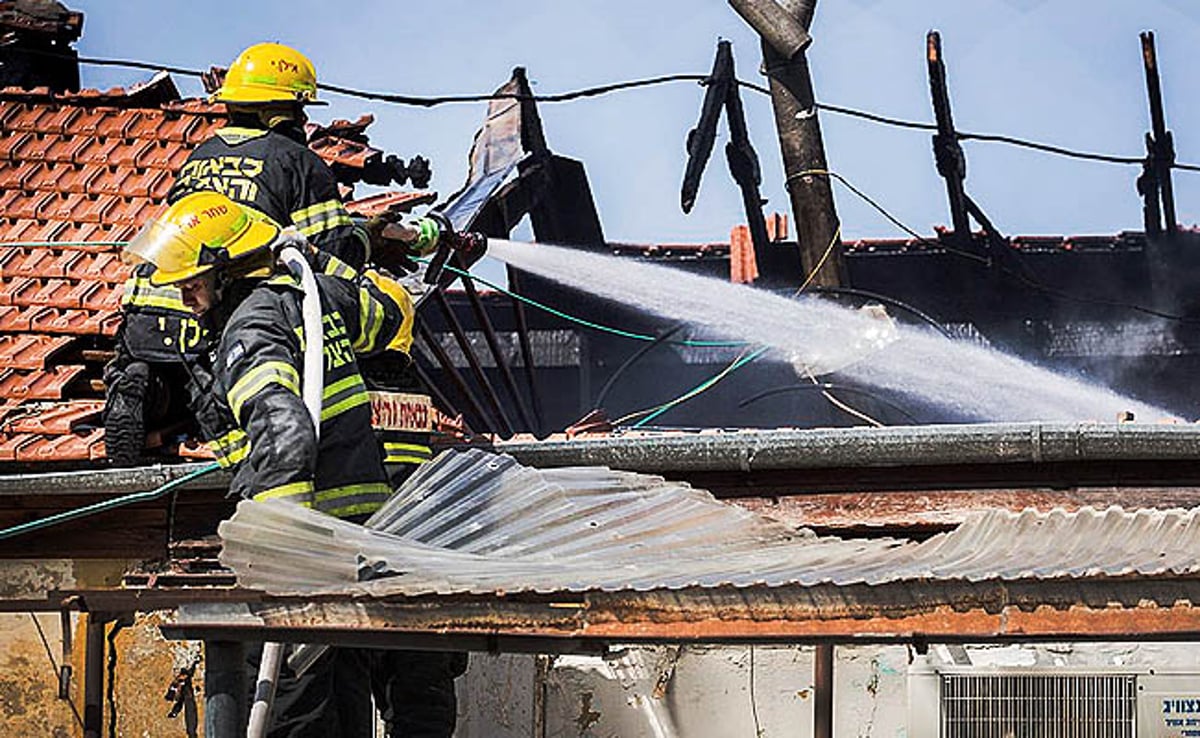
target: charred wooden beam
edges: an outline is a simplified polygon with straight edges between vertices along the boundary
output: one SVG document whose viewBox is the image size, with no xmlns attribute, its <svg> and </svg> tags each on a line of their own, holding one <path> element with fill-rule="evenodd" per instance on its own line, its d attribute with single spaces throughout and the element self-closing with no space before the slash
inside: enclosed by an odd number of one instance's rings
<svg viewBox="0 0 1200 738">
<path fill-rule="evenodd" d="M 841 239 L 826 158 L 806 55 L 802 53 L 790 59 L 778 53 L 770 43 L 763 40 L 764 68 L 769 79 L 781 151 L 785 166 L 786 184 L 791 201 L 804 273 L 813 275 L 810 283 L 816 286 L 838 286 L 846 282 L 846 270 L 841 247 Z M 805 29 L 810 26 L 816 4 L 815 0 L 784 0 L 781 4 Z"/>
<path fill-rule="evenodd" d="M 700 120 L 688 134 L 685 145 L 688 155 L 681 192 L 681 206 L 684 213 L 689 213 L 693 207 L 703 173 L 711 154 L 720 117 L 730 85 L 735 81 L 731 44 L 727 41 L 720 41 L 718 45 L 712 71 L 706 83 L 707 87 L 701 109 Z"/>
<path fill-rule="evenodd" d="M 483 390 L 497 428 L 509 435 L 513 434 L 514 428 L 504 409 L 497 393 L 487 376 L 461 324 L 447 300 L 441 288 L 434 292 L 434 297 L 458 346 L 463 353 L 478 384 Z"/>
<path fill-rule="evenodd" d="M 484 412 L 481 404 L 454 364 L 452 360 L 423 321 L 417 321 L 418 335 L 432 354 L 446 377 L 450 379 L 461 397 L 465 400 L 467 407 L 474 416 L 473 425 L 485 432 L 496 431 L 497 427 L 490 420 L 488 414 Z"/>
<path fill-rule="evenodd" d="M 687 143 L 688 157 L 681 193 L 681 206 L 686 214 L 692 209 L 703 173 L 712 151 L 722 109 L 725 114 L 731 137 L 726 146 L 726 157 L 730 172 L 741 191 L 748 223 L 757 258 L 764 259 L 763 252 L 769 243 L 759 188 L 761 181 L 761 171 L 756 153 L 750 143 L 738 86 L 730 41 L 720 41 L 703 103 L 699 123 L 688 134 Z"/>
<path fill-rule="evenodd" d="M 812 41 L 806 26 L 794 15 L 789 13 L 774 0 L 729 0 L 729 4 L 750 26 L 784 58 L 792 59 L 805 51 Z"/>
<path fill-rule="evenodd" d="M 534 425 L 500 344 L 491 320 L 481 302 L 473 279 L 465 278 L 461 280 L 470 305 L 490 351 L 503 380 L 504 385 L 514 403 L 525 429 L 531 429 Z M 509 437 L 515 433 L 514 425 L 504 416 L 503 421 Z M 466 265 L 459 259 L 458 265 L 461 271 L 466 271 Z"/>
<path fill-rule="evenodd" d="M 740 87 L 734 81 L 727 90 L 725 101 L 726 118 L 730 133 L 730 139 L 726 145 L 726 157 L 730 172 L 741 191 L 747 222 L 758 261 L 765 261 L 765 251 L 770 242 L 762 209 L 763 202 L 759 188 L 761 184 L 761 170 L 757 155 L 750 142 L 740 95 Z M 733 71 L 732 54 L 730 60 L 730 71 Z"/>
<path fill-rule="evenodd" d="M 513 307 L 518 339 L 522 355 L 524 372 L 529 394 L 535 426 L 531 429 L 539 437 L 545 433 L 544 420 L 535 368 L 534 355 L 529 336 L 529 326 L 524 304 L 521 300 L 512 297 L 511 302 Z M 514 294 L 522 294 L 520 271 L 508 265 L 506 269 L 509 286 Z"/>
<path fill-rule="evenodd" d="M 933 146 L 938 172 L 946 180 L 955 240 L 964 242 L 970 239 L 970 229 L 964 185 L 966 174 L 966 160 L 954 128 L 940 36 L 937 31 L 930 31 L 927 35 L 927 61 L 931 94 L 938 131 L 933 137 Z"/>
<path fill-rule="evenodd" d="M 1175 151 L 1172 134 L 1166 127 L 1159 72 L 1153 31 L 1140 34 L 1151 117 L 1152 130 L 1146 136 L 1147 152 L 1147 169 L 1153 173 L 1153 194 L 1161 203 L 1161 211 L 1167 234 L 1174 236 L 1177 232 L 1176 211 L 1171 171 L 1175 163 Z M 1148 213 L 1148 218 L 1158 212 L 1156 206 L 1153 213 Z M 1147 232 L 1152 231 L 1148 222 Z"/>
</svg>

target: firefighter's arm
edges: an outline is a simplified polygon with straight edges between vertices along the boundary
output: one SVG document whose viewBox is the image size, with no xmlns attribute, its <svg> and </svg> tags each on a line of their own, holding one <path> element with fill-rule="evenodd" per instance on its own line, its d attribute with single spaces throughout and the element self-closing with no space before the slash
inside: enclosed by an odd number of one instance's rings
<svg viewBox="0 0 1200 738">
<path fill-rule="evenodd" d="M 345 322 L 354 352 L 359 355 L 371 355 L 388 349 L 408 354 L 412 344 L 415 310 L 411 296 L 399 282 L 375 270 L 368 270 L 354 280 L 328 280 L 322 283 L 324 294 L 334 301 Z"/>
<path fill-rule="evenodd" d="M 216 370 L 227 393 L 227 400 L 235 420 L 249 437 L 250 451 L 243 462 L 248 468 L 238 473 L 249 483 L 247 494 L 258 500 L 283 499 L 311 505 L 317 456 L 317 438 L 313 423 L 301 396 L 301 356 L 299 338 L 287 328 L 289 324 L 278 304 L 256 299 L 252 296 L 235 314 L 222 336 Z"/>
<path fill-rule="evenodd" d="M 304 149 L 296 166 L 291 168 L 292 190 L 296 193 L 295 200 L 290 205 L 292 222 L 313 245 L 332 254 L 357 271 L 361 271 L 369 256 L 368 236 L 364 230 L 353 223 L 340 198 L 337 182 L 331 169 L 313 152 Z"/>
</svg>

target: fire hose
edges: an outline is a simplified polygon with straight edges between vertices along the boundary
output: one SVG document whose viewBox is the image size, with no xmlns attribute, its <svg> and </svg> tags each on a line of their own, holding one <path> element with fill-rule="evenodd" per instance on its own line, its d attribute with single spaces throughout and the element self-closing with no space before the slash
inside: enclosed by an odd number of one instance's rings
<svg viewBox="0 0 1200 738">
<path fill-rule="evenodd" d="M 315 436 L 319 440 L 324 378 L 323 333 L 320 298 L 315 278 L 302 252 L 303 238 L 296 234 L 283 243 L 278 259 L 301 283 L 304 292 L 301 304 L 304 330 L 302 396 L 313 423 Z M 279 642 L 265 642 L 263 647 L 247 729 L 247 738 L 264 738 L 268 727 L 285 646 Z"/>
</svg>

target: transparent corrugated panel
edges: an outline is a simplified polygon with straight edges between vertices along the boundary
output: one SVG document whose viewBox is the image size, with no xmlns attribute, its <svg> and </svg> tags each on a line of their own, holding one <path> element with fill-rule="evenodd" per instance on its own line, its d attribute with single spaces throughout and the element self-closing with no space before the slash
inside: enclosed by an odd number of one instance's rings
<svg viewBox="0 0 1200 738">
<path fill-rule="evenodd" d="M 237 573 L 240 584 L 278 594 L 332 591 L 378 595 L 421 593 L 678 589 L 688 587 L 876 584 L 909 579 L 1016 579 L 1194 572 L 1200 569 L 1200 519 L 1194 511 L 1119 510 L 984 511 L 954 530 L 918 543 L 903 540 L 820 538 L 713 498 L 709 493 L 658 477 L 598 467 L 574 467 L 541 471 L 523 466 L 507 455 L 469 449 L 446 452 L 421 467 L 364 527 L 285 503 L 242 502 L 233 518 L 221 525 L 222 561 Z"/>
</svg>

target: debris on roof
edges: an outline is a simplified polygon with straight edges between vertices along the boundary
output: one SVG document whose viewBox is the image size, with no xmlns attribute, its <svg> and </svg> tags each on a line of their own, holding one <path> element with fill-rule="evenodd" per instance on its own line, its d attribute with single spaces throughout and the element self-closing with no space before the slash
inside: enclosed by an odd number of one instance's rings
<svg viewBox="0 0 1200 738">
<path fill-rule="evenodd" d="M 221 525 L 222 562 L 237 572 L 239 584 L 280 596 L 305 593 L 390 595 L 606 592 L 672 590 L 687 588 L 881 585 L 912 581 L 1003 581 L 1069 579 L 1075 581 L 1131 576 L 1168 578 L 1200 572 L 1193 552 L 1200 543 L 1200 511 L 1096 509 L 1037 511 L 989 510 L 974 514 L 954 530 L 924 540 L 819 538 L 713 498 L 708 492 L 657 477 L 599 467 L 575 467 L 538 471 L 507 456 L 472 450 L 446 452 L 420 469 L 363 527 L 295 506 L 245 501 L 231 520 Z"/>
</svg>

